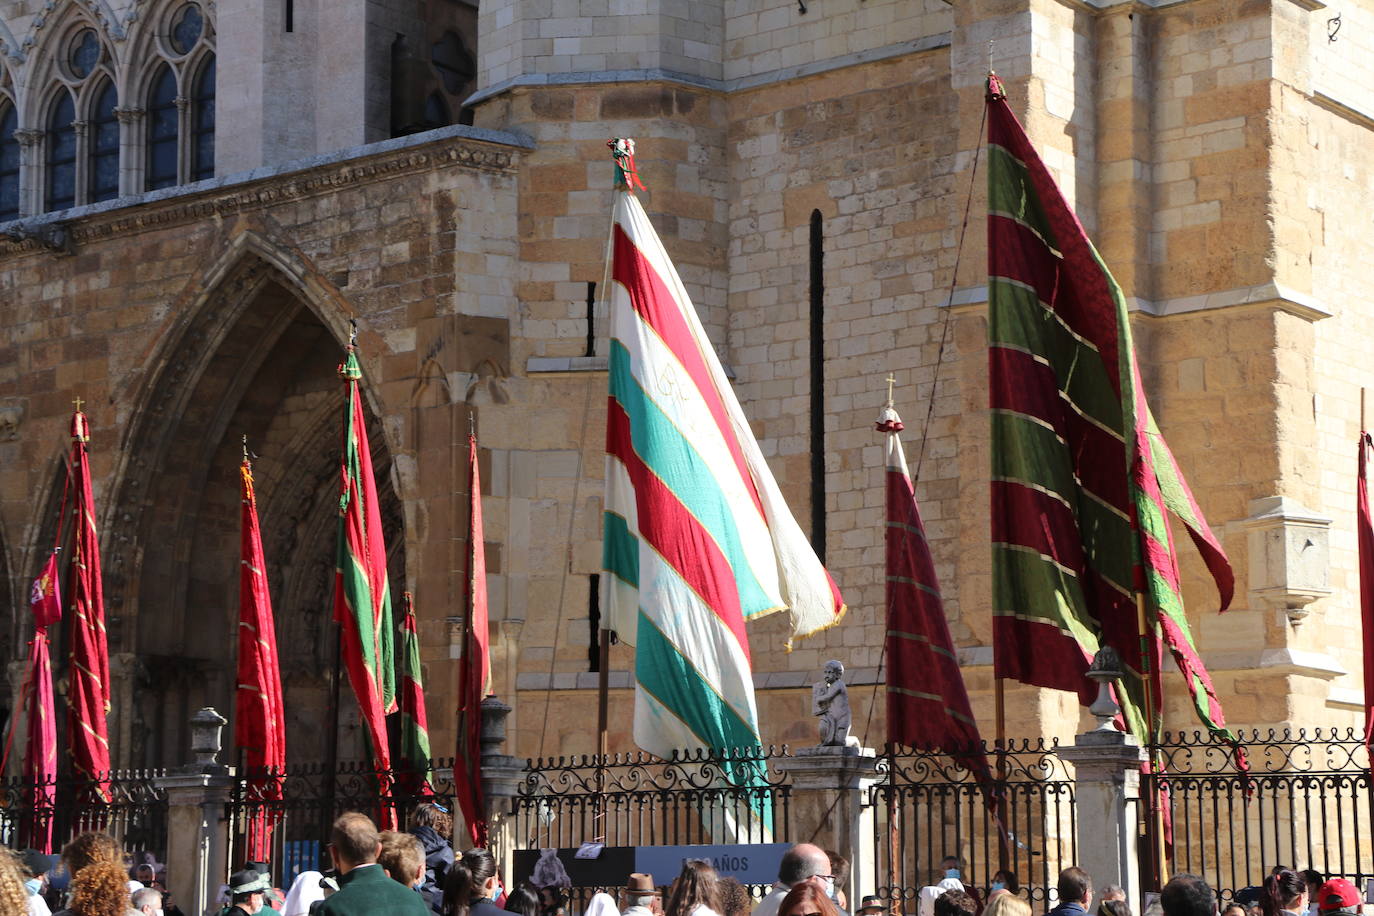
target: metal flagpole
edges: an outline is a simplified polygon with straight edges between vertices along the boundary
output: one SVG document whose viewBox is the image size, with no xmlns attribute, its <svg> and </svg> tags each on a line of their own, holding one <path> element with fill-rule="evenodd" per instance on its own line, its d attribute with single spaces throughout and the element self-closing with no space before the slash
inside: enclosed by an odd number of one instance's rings
<svg viewBox="0 0 1374 916">
<path fill-rule="evenodd" d="M 1153 694 L 1150 640 L 1144 594 L 1138 590 L 1135 595 L 1137 610 L 1137 619 L 1141 643 L 1141 670 L 1144 692 L 1147 751 L 1150 770 L 1148 808 L 1148 834 L 1153 864 L 1152 875 L 1155 890 L 1160 890 L 1167 881 L 1168 869 L 1165 859 L 1166 847 L 1163 826 L 1163 813 L 1159 803 L 1159 775 L 1158 757 L 1155 739 L 1155 714 Z"/>
</svg>

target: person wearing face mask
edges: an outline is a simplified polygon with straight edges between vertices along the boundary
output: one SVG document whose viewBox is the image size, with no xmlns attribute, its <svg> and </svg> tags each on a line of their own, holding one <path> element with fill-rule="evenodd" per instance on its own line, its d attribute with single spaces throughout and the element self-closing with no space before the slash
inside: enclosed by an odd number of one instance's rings
<svg viewBox="0 0 1374 916">
<path fill-rule="evenodd" d="M 1001 892 L 1009 893 L 1013 895 L 1019 894 L 1020 888 L 1019 880 L 1015 873 L 1007 870 L 1000 870 L 995 873 L 989 886 L 988 898 L 989 902 L 993 896 Z"/>
<path fill-rule="evenodd" d="M 505 911 L 496 906 L 494 901 L 500 893 L 500 883 L 494 858 L 488 850 L 478 848 L 469 850 L 456 859 L 447 876 L 443 896 L 443 916 L 509 916 Z"/>
<path fill-rule="evenodd" d="M 162 899 L 162 893 L 158 890 L 151 887 L 145 887 L 132 894 L 131 902 L 134 910 L 141 916 L 160 916 L 164 913 Z"/>
<path fill-rule="evenodd" d="M 351 812 L 341 816 L 333 823 L 329 852 L 338 876 L 339 890 L 323 902 L 318 911 L 323 916 L 372 916 L 383 913 L 393 916 L 429 916 L 430 911 L 421 896 L 399 882 L 391 880 L 377 861 L 382 845 L 376 826 L 365 814 Z"/>
<path fill-rule="evenodd" d="M 46 881 L 45 875 L 58 865 L 59 857 L 54 855 L 46 855 L 30 848 L 20 854 L 19 864 L 27 895 L 27 916 L 50 916 L 51 910 L 43 896 Z"/>
<path fill-rule="evenodd" d="M 784 854 L 779 866 L 778 879 L 771 890 L 753 910 L 752 916 L 778 916 L 779 906 L 794 886 L 806 881 L 811 881 L 823 887 L 828 896 L 833 888 L 833 877 L 828 856 L 820 847 L 807 843 L 801 843 L 795 845 Z"/>
</svg>

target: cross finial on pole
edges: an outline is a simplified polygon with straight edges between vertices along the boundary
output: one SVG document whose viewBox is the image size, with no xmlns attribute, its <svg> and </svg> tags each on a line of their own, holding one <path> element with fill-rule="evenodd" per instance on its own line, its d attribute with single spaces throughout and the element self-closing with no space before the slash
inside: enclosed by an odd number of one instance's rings
<svg viewBox="0 0 1374 916">
<path fill-rule="evenodd" d="M 246 462 L 249 460 L 249 456 L 247 444 L 247 438 L 246 434 L 242 434 L 242 451 L 243 461 Z"/>
<path fill-rule="evenodd" d="M 470 439 L 471 438 L 475 439 L 475 416 L 473 411 L 469 411 L 468 414 Z"/>
<path fill-rule="evenodd" d="M 349 347 L 355 347 L 358 334 L 358 327 L 356 319 L 349 318 L 350 328 Z"/>
<path fill-rule="evenodd" d="M 888 388 L 886 406 L 892 407 L 894 403 L 893 396 L 894 387 L 896 380 L 891 374 L 886 379 Z"/>
<path fill-rule="evenodd" d="M 78 396 L 74 398 L 73 403 L 77 412 L 81 411 L 82 404 L 85 403 L 82 398 Z"/>
</svg>

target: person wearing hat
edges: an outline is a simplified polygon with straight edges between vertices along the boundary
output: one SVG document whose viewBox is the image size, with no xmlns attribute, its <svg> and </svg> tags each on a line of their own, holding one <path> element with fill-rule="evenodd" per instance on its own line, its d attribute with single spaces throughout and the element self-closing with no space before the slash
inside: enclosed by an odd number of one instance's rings
<svg viewBox="0 0 1374 916">
<path fill-rule="evenodd" d="M 629 877 L 622 896 L 626 905 L 621 916 L 662 916 L 661 893 L 654 883 L 653 875 L 645 873 L 631 873 Z"/>
<path fill-rule="evenodd" d="M 19 856 L 20 869 L 24 879 L 25 890 L 28 895 L 28 916 L 50 916 L 51 912 L 43 895 L 47 882 L 47 874 L 59 864 L 60 856 L 44 854 L 34 849 L 26 849 Z"/>
<path fill-rule="evenodd" d="M 230 876 L 228 887 L 230 895 L 230 904 L 220 911 L 219 916 L 256 916 L 265 906 L 265 894 L 271 887 L 270 877 L 262 874 L 254 869 L 248 868 L 235 873 Z"/>
<path fill-rule="evenodd" d="M 866 895 L 862 897 L 861 905 L 856 911 L 855 916 L 880 916 L 888 911 L 883 903 L 881 898 L 875 895 Z"/>
<path fill-rule="evenodd" d="M 1358 916 L 1361 912 L 1361 896 L 1355 885 L 1346 878 L 1332 878 L 1321 884 L 1315 901 L 1321 916 Z"/>
</svg>

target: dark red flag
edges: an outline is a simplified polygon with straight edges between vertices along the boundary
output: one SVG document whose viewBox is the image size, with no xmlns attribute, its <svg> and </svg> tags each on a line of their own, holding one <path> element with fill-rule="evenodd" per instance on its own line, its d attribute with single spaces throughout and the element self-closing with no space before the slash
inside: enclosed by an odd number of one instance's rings
<svg viewBox="0 0 1374 916">
<path fill-rule="evenodd" d="M 58 582 L 57 553 L 55 549 L 32 586 L 31 607 L 35 622 L 35 634 L 30 646 L 28 681 L 24 689 L 24 704 L 27 721 L 27 735 L 22 774 L 29 791 L 28 801 L 30 814 L 24 826 L 26 844 L 46 854 L 52 852 L 52 814 L 56 799 L 55 786 L 57 774 L 57 744 L 54 695 L 47 628 L 59 620 L 61 604 Z"/>
<path fill-rule="evenodd" d="M 89 424 L 79 406 L 73 415 L 71 428 L 72 450 L 70 470 L 74 485 L 74 541 L 71 565 L 72 587 L 69 639 L 70 653 L 68 704 L 68 744 L 74 768 L 82 776 L 94 782 L 94 796 L 109 801 L 108 778 L 110 758 L 107 730 L 107 717 L 110 705 L 110 682 L 97 526 L 88 459 Z"/>
<path fill-rule="evenodd" d="M 959 665 L 943 607 L 934 565 L 898 433 L 904 426 L 889 401 L 875 428 L 887 434 L 886 451 L 887 508 L 886 537 L 887 576 L 886 677 L 888 736 L 893 743 L 951 754 L 984 782 L 990 777 L 990 770 Z"/>
<path fill-rule="evenodd" d="M 240 593 L 238 640 L 238 658 L 234 716 L 236 744 L 244 750 L 250 797 L 266 801 L 282 799 L 282 770 L 286 763 L 283 701 L 273 616 L 260 534 L 251 465 L 246 456 L 241 466 L 242 487 Z M 247 859 L 255 861 L 269 861 L 272 828 L 277 818 L 262 804 L 247 825 Z"/>
<path fill-rule="evenodd" d="M 1359 443 L 1357 492 L 1357 531 L 1360 578 L 1360 601 L 1363 637 L 1365 701 L 1365 743 L 1374 751 L 1374 521 L 1371 517 L 1368 489 L 1368 457 L 1374 442 L 1368 433 L 1362 430 Z"/>
<path fill-rule="evenodd" d="M 481 704 L 487 690 L 490 670 L 486 573 L 477 443 L 474 435 L 469 435 L 470 530 L 468 560 L 468 609 L 465 639 L 460 669 L 458 742 L 455 764 L 456 795 L 473 843 L 480 847 L 486 845 L 487 823 L 482 789 L 480 760 Z"/>
</svg>

